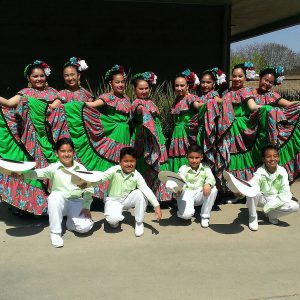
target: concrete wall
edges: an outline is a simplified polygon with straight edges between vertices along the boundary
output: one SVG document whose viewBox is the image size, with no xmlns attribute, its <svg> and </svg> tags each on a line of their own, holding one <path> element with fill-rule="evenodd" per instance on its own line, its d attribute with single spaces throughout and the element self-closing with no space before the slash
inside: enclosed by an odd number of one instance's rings
<svg viewBox="0 0 300 300">
<path fill-rule="evenodd" d="M 226 40 L 226 27 L 224 31 L 224 13 L 227 7 L 171 4 L 104 2 L 92 0 L 75 2 L 68 0 L 36 1 L 32 0 L 22 1 L 14 1 L 2 0 L 0 15 L 1 36 L 0 59 L 0 95 L 10 96 L 26 85 L 23 75 L 24 66 L 36 59 L 45 60 L 53 70 L 49 85 L 59 88 L 63 88 L 61 72 L 61 67 L 70 56 L 77 56 L 86 60 L 90 66 L 85 76 L 91 80 L 93 86 L 97 84 L 100 78 L 111 65 L 117 63 L 122 64 L 133 72 L 138 72 L 150 69 L 157 73 L 160 80 L 173 78 L 176 73 L 188 67 L 199 73 L 208 68 L 215 66 L 224 66 L 224 53 L 222 49 Z"/>
</svg>

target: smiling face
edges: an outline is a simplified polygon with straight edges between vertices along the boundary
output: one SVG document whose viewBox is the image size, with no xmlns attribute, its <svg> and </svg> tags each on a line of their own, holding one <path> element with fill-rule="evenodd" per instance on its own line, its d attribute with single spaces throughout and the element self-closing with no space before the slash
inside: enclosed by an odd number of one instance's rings
<svg viewBox="0 0 300 300">
<path fill-rule="evenodd" d="M 34 89 L 42 90 L 45 88 L 46 84 L 46 76 L 43 69 L 39 68 L 33 68 L 29 76 L 27 77 L 28 81 Z"/>
<path fill-rule="evenodd" d="M 122 171 L 126 174 L 128 174 L 134 171 L 136 167 L 136 159 L 132 156 L 128 154 L 125 154 L 120 161 L 120 165 L 122 169 Z"/>
<path fill-rule="evenodd" d="M 67 66 L 69 67 L 64 68 L 63 73 L 64 80 L 66 85 L 71 89 L 76 89 L 79 87 L 80 77 L 80 73 L 78 73 L 76 68 L 72 66 Z"/>
<path fill-rule="evenodd" d="M 140 79 L 139 81 L 138 79 L 135 89 L 135 93 L 137 98 L 142 99 L 147 99 L 149 95 L 150 90 L 148 82 L 144 80 Z"/>
<path fill-rule="evenodd" d="M 200 164 L 203 158 L 203 155 L 201 153 L 197 152 L 190 152 L 187 156 L 188 162 L 192 169 L 194 170 L 198 170 Z"/>
<path fill-rule="evenodd" d="M 60 146 L 60 147 L 55 153 L 61 163 L 66 167 L 72 167 L 73 165 L 73 159 L 74 151 L 70 144 L 64 144 Z"/>
<path fill-rule="evenodd" d="M 264 156 L 262 159 L 263 163 L 265 164 L 266 168 L 269 173 L 273 173 L 276 171 L 277 167 L 278 164 L 280 159 L 278 151 L 275 149 L 267 149 L 264 154 Z"/>
<path fill-rule="evenodd" d="M 182 77 L 177 77 L 175 80 L 175 91 L 178 96 L 184 96 L 188 94 L 188 85 L 186 79 Z"/>
<path fill-rule="evenodd" d="M 208 74 L 204 75 L 201 79 L 201 83 L 200 81 L 201 87 L 201 91 L 205 94 L 206 94 L 212 90 L 213 90 L 214 86 L 214 82 L 215 83 L 212 77 Z"/>
<path fill-rule="evenodd" d="M 123 94 L 125 89 L 125 81 L 126 83 L 124 76 L 121 74 L 115 74 L 117 75 L 113 75 L 113 79 L 109 83 L 114 93 L 114 94 L 118 96 Z"/>
<path fill-rule="evenodd" d="M 232 75 L 232 87 L 235 89 L 239 89 L 243 87 L 246 79 L 244 71 L 242 68 L 237 68 L 233 70 Z"/>
<path fill-rule="evenodd" d="M 263 93 L 269 92 L 274 84 L 275 80 L 275 78 L 273 74 L 266 74 L 260 78 L 259 84 L 259 88 Z"/>
</svg>

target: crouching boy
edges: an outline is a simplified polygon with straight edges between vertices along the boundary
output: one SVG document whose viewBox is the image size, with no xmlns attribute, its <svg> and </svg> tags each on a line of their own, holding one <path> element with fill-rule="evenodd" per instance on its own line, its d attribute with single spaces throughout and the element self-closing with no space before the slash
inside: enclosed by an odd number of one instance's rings
<svg viewBox="0 0 300 300">
<path fill-rule="evenodd" d="M 249 228 L 254 231 L 258 230 L 258 221 L 256 207 L 261 206 L 268 217 L 270 223 L 277 224 L 280 217 L 297 211 L 299 208 L 299 204 L 292 199 L 288 178 L 288 174 L 284 168 L 278 165 L 280 159 L 278 150 L 274 145 L 269 145 L 262 149 L 262 160 L 264 164 L 254 173 L 254 177 L 249 182 L 250 184 L 257 187 L 260 192 L 254 197 L 247 197 L 246 205 L 247 205 L 249 212 Z"/>
<path fill-rule="evenodd" d="M 102 183 L 109 179 L 108 195 L 104 201 L 105 202 L 104 215 L 106 220 L 112 228 L 117 228 L 119 224 L 124 218 L 122 212 L 131 208 L 135 208 L 135 235 L 138 237 L 143 235 L 144 231 L 144 224 L 143 226 L 144 216 L 147 205 L 147 198 L 154 208 L 157 220 L 161 219 L 161 213 L 160 206 L 155 196 L 151 190 L 147 185 L 141 174 L 135 169 L 136 165 L 136 154 L 134 149 L 130 147 L 126 147 L 121 150 L 120 155 L 120 165 L 114 166 L 103 172 L 103 176 Z"/>
<path fill-rule="evenodd" d="M 201 216 L 201 226 L 206 229 L 209 225 L 210 213 L 215 201 L 218 192 L 215 186 L 216 182 L 211 170 L 207 165 L 202 164 L 203 155 L 202 150 L 198 145 L 191 145 L 187 150 L 187 154 L 188 164 L 181 166 L 178 172 L 178 174 L 186 183 L 183 191 L 176 194 L 178 209 L 177 216 L 184 219 L 191 219 L 195 212 L 194 206 L 198 206 L 202 205 L 200 216 Z"/>
<path fill-rule="evenodd" d="M 93 222 L 91 218 L 90 207 L 92 200 L 92 195 L 95 190 L 91 187 L 83 189 L 71 182 L 71 175 L 64 172 L 63 168 L 86 171 L 86 168 L 77 162 L 73 160 L 74 150 L 74 145 L 71 139 L 63 138 L 58 140 L 54 147 L 55 153 L 59 160 L 58 162 L 50 164 L 48 167 L 29 171 L 23 175 L 24 179 L 29 179 L 46 178 L 50 179 L 51 185 L 51 192 L 48 198 L 48 209 L 50 233 L 51 242 L 54 247 L 63 247 L 63 240 L 61 236 L 62 230 L 62 224 L 63 216 L 67 216 L 66 226 L 68 230 L 75 231 L 79 233 L 87 233 L 93 226 Z"/>
</svg>

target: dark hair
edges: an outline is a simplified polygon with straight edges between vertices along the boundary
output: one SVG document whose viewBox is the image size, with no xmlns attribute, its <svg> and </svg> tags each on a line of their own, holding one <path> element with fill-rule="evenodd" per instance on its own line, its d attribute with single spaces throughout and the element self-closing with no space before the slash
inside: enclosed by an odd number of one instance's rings
<svg viewBox="0 0 300 300">
<path fill-rule="evenodd" d="M 245 63 L 242 63 L 235 65 L 232 70 L 232 74 L 234 70 L 240 68 L 243 70 L 245 77 L 246 75 L 246 68 L 244 64 Z"/>
<path fill-rule="evenodd" d="M 201 75 L 200 81 L 201 79 L 202 81 L 202 79 L 205 75 L 209 75 L 215 83 L 217 79 L 216 80 L 215 74 L 211 71 L 208 70 L 204 71 Z"/>
<path fill-rule="evenodd" d="M 276 81 L 276 76 L 277 78 L 274 68 L 266 68 L 262 70 L 261 70 L 259 74 L 260 79 L 261 78 L 266 75 L 269 74 L 273 75 Z"/>
<path fill-rule="evenodd" d="M 69 138 L 62 138 L 58 140 L 57 141 L 54 146 L 53 148 L 56 152 L 57 151 L 61 148 L 62 145 L 70 145 L 73 150 L 74 150 L 74 145 L 73 141 Z"/>
<path fill-rule="evenodd" d="M 134 148 L 130 147 L 125 147 L 121 149 L 120 154 L 120 162 L 125 155 L 129 155 L 136 159 L 137 159 L 137 154 Z"/>
<path fill-rule="evenodd" d="M 202 155 L 203 155 L 203 151 L 201 147 L 196 144 L 193 144 L 189 146 L 187 150 L 187 155 L 188 155 L 193 152 L 196 152 Z"/>
<path fill-rule="evenodd" d="M 266 151 L 271 150 L 275 150 L 278 154 L 279 150 L 278 147 L 274 146 L 276 145 L 269 144 L 265 146 L 264 146 L 261 151 L 261 153 L 262 157 L 266 157 L 265 156 Z"/>
<path fill-rule="evenodd" d="M 105 82 L 108 83 L 113 80 L 113 78 L 114 76 L 119 74 L 123 76 L 124 76 L 124 73 L 119 70 L 113 70 L 115 71 L 111 71 L 109 75 L 105 78 Z"/>
<path fill-rule="evenodd" d="M 67 63 L 63 65 L 63 71 L 68 67 L 73 67 L 77 72 L 78 73 L 82 73 L 78 70 L 78 66 L 75 65 L 70 62 L 67 62 Z"/>
<path fill-rule="evenodd" d="M 142 81 L 146 81 L 148 84 L 150 88 L 150 85 L 148 81 L 144 79 L 142 75 L 141 76 L 134 78 L 131 79 L 131 83 L 134 87 L 135 89 L 137 86 L 138 82 L 142 80 Z"/>
<path fill-rule="evenodd" d="M 41 66 L 34 64 L 33 64 L 29 66 L 28 67 L 26 70 L 26 76 L 27 76 L 29 77 L 34 69 L 38 69 L 42 70 L 45 76 L 46 77 L 47 77 L 45 73 L 45 71 Z"/>
<path fill-rule="evenodd" d="M 138 81 L 143 80 L 141 81 L 145 81 L 149 84 L 148 85 L 150 84 L 142 77 L 142 75 L 139 77 L 138 77 L 131 79 L 131 83 L 134 87 L 135 89 L 137 87 Z"/>
</svg>

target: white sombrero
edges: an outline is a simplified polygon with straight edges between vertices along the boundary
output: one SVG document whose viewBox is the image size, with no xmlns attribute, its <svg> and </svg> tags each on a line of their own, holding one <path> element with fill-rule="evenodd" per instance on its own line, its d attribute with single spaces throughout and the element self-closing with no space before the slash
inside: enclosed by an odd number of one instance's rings
<svg viewBox="0 0 300 300">
<path fill-rule="evenodd" d="M 223 171 L 223 175 L 225 180 L 227 181 L 227 185 L 230 190 L 234 193 L 240 193 L 244 195 L 249 197 L 253 197 L 257 195 L 259 192 L 258 188 L 253 186 L 246 181 L 236 178 L 234 175 L 226 171 Z"/>
<path fill-rule="evenodd" d="M 102 174 L 104 172 L 96 171 L 86 171 L 76 170 L 64 168 L 65 169 L 61 169 L 66 173 L 72 175 L 71 179 L 72 183 L 77 184 L 75 185 L 80 185 L 84 183 L 88 183 L 86 184 L 91 185 L 94 183 L 99 182 L 102 178 L 103 177 Z"/>
<path fill-rule="evenodd" d="M 177 193 L 182 190 L 185 184 L 185 181 L 176 173 L 169 171 L 162 171 L 158 174 L 158 178 L 159 178 L 161 182 L 166 184 L 166 188 L 168 188 L 171 192 L 176 193 Z"/>
<path fill-rule="evenodd" d="M 12 172 L 19 173 L 24 172 L 22 171 L 27 171 L 34 168 L 36 165 L 36 163 L 34 162 L 29 162 L 12 160 L 8 159 L 0 158 L 0 173 L 6 174 L 7 175 L 11 175 Z"/>
</svg>

